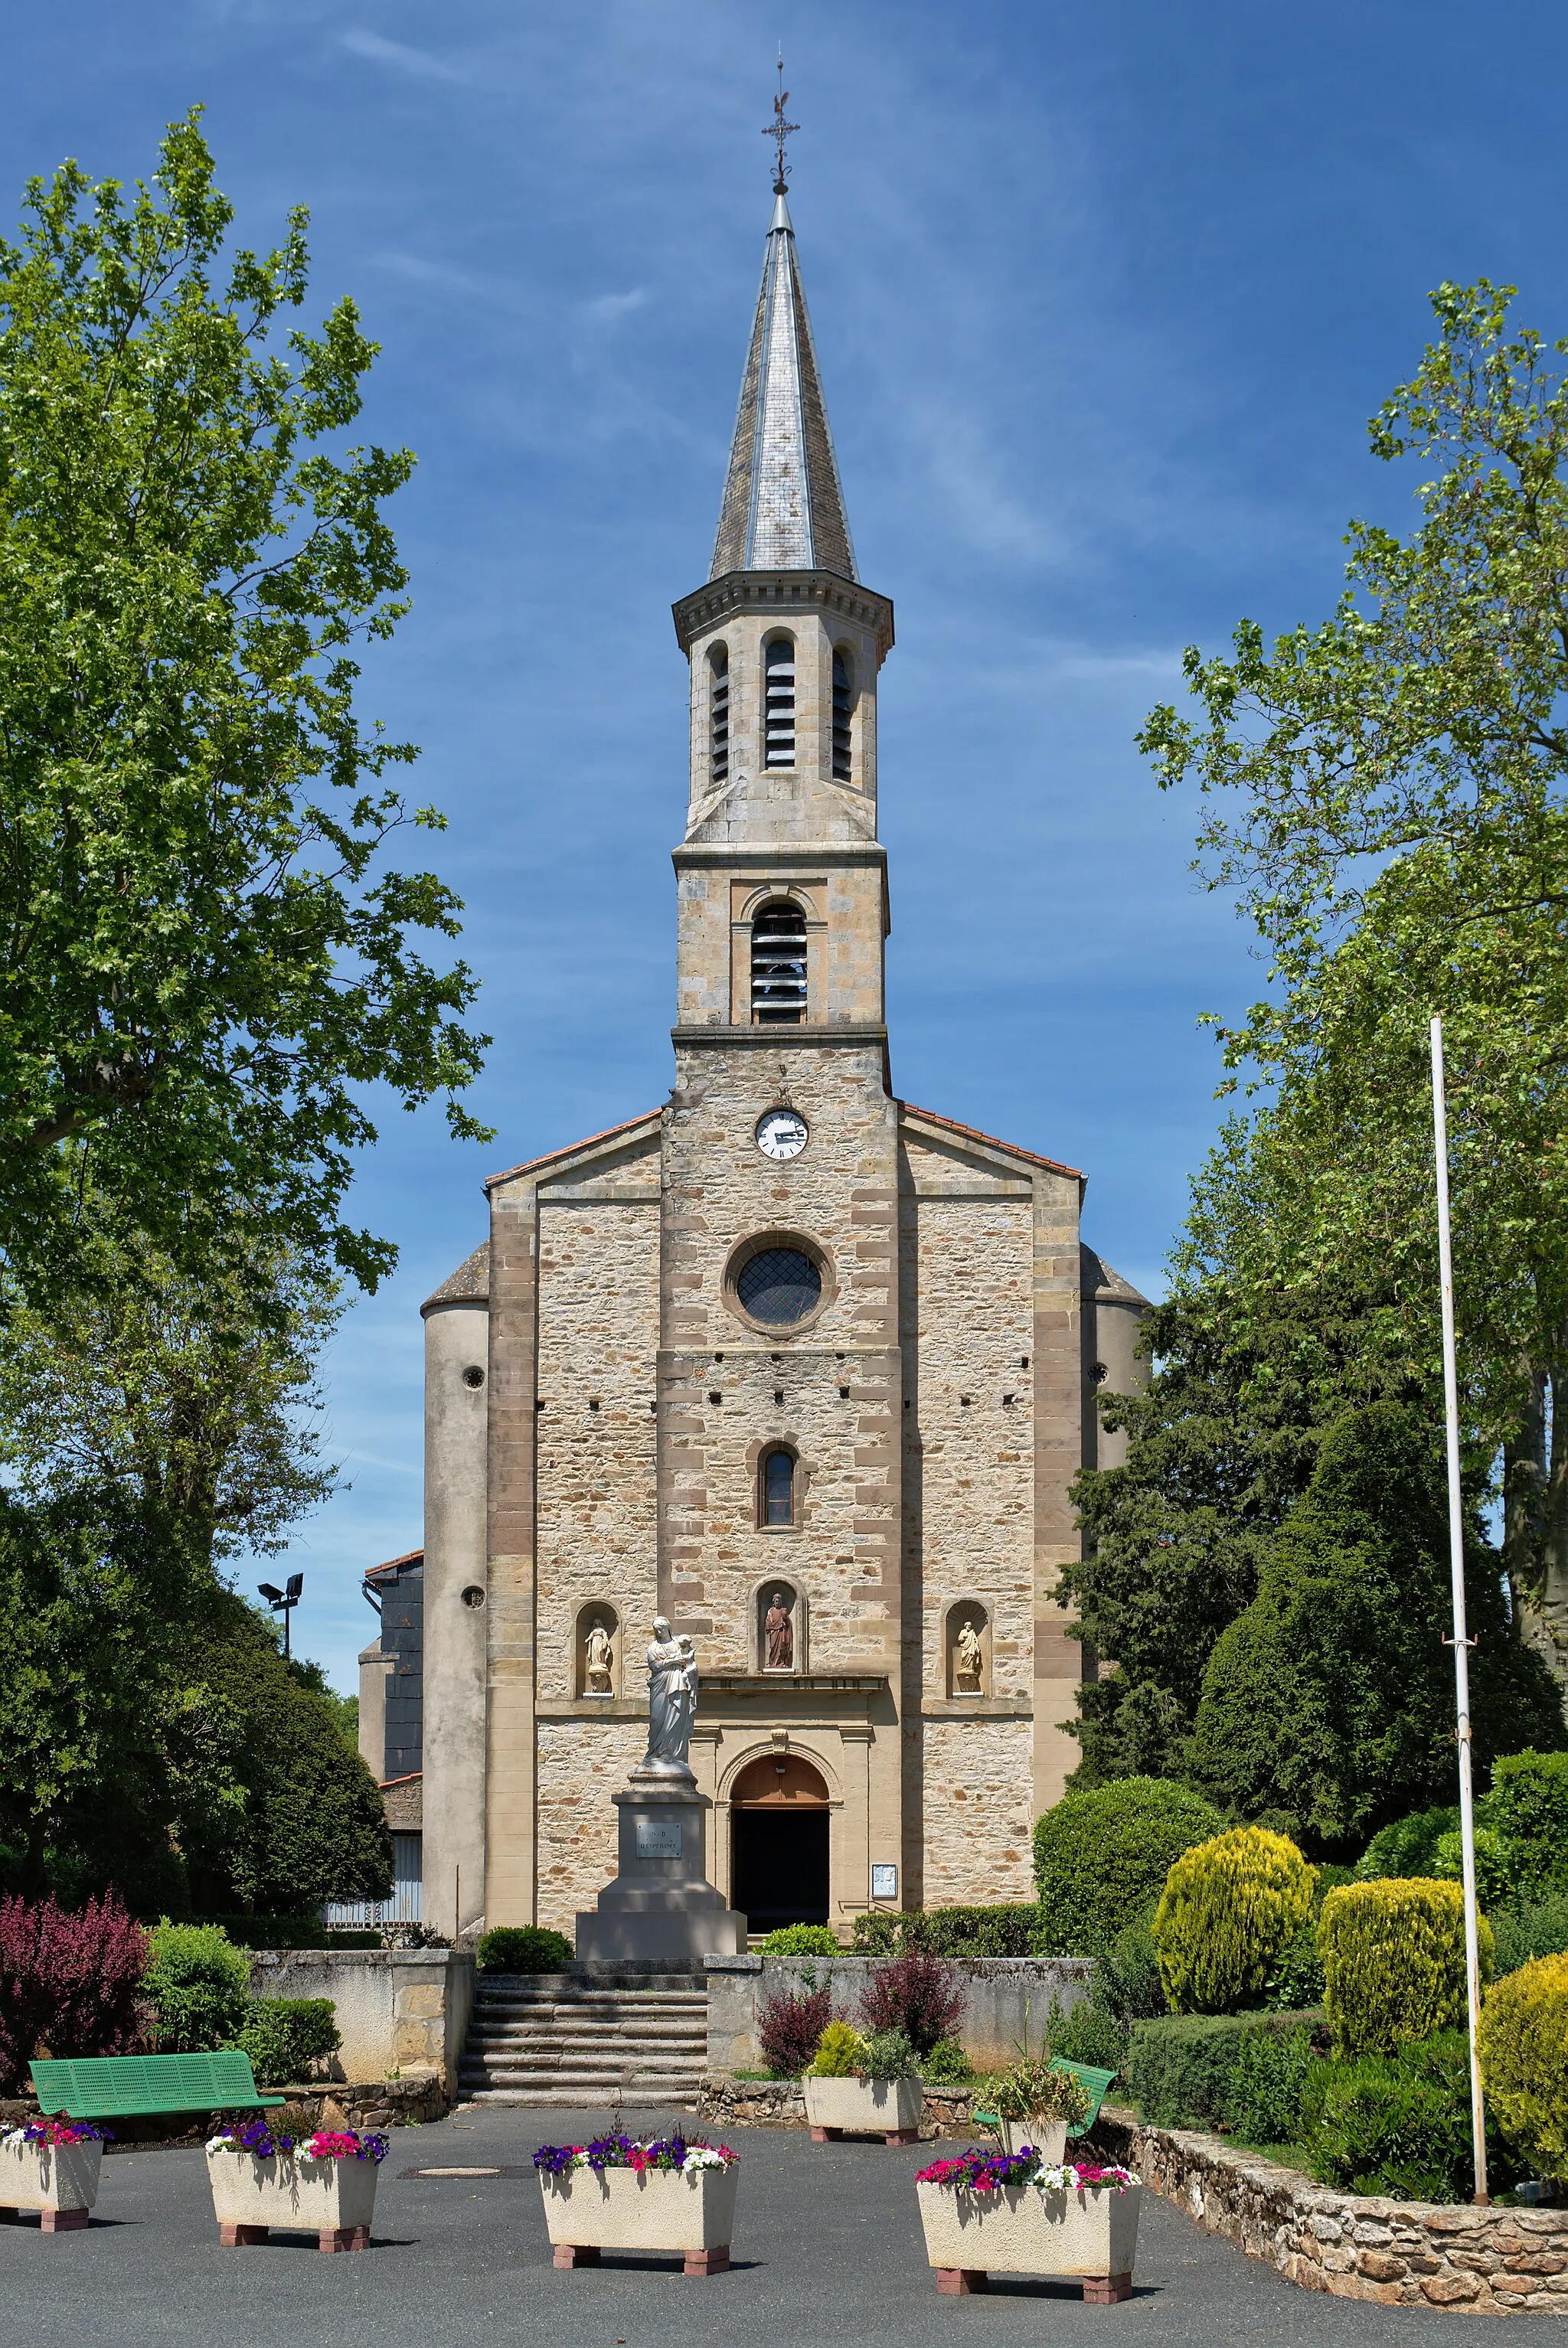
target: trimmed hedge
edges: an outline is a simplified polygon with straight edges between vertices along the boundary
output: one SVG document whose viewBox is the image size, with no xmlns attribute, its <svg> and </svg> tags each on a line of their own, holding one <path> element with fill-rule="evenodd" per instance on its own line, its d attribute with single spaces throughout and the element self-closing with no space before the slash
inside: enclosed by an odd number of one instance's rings
<svg viewBox="0 0 1568 2348">
<path fill-rule="evenodd" d="M 317 1915 L 278 1917 L 237 1913 L 203 1916 L 191 1921 L 200 1925 L 216 1927 L 238 1946 L 252 1950 L 374 1948 L 382 1947 L 382 1934 L 376 1929 L 328 1929 Z"/>
<path fill-rule="evenodd" d="M 1248 2034 L 1263 2032 L 1286 2039 L 1300 2028 L 1322 2024 L 1321 2013 L 1263 2013 L 1254 2012 L 1238 2015 L 1171 2015 L 1135 2024 L 1130 2031 L 1126 2063 L 1127 2087 L 1146 2122 L 1163 2127 L 1229 2127 L 1234 2123 L 1235 2094 L 1233 2079 Z"/>
<path fill-rule="evenodd" d="M 1154 1917 L 1152 1934 L 1166 1996 L 1172 2010 L 1181 2013 L 1226 2013 L 1260 2000 L 1276 1959 L 1312 1916 L 1315 1874 L 1292 1840 L 1261 1827 L 1237 1827 L 1181 1854 L 1171 1866 Z"/>
<path fill-rule="evenodd" d="M 797 1924 L 774 1929 L 761 1941 L 758 1952 L 764 1955 L 836 1956 L 841 1953 L 841 1945 L 831 1929 L 824 1925 Z"/>
<path fill-rule="evenodd" d="M 990 1906 L 961 1905 L 924 1911 L 862 1913 L 855 1918 L 852 1953 L 885 1955 L 917 1950 L 941 1957 L 1024 1957 L 1046 1952 L 1042 1943 L 1044 1922 L 1041 1908 L 1034 1902 Z"/>
<path fill-rule="evenodd" d="M 1327 1894 L 1319 1921 L 1318 1943 L 1325 1969 L 1326 2000 L 1336 2059 L 1352 2060 L 1365 2054 L 1387 2054 L 1460 2024 L 1466 2019 L 1466 1961 L 1462 1889 L 1456 1883 L 1429 1879 L 1393 1879 L 1345 1885 Z M 1495 1947 L 1491 1928 L 1483 1916 L 1479 1921 L 1482 1979 L 1490 1977 Z"/>
<path fill-rule="evenodd" d="M 259 2086 L 271 2086 L 304 2082 L 315 2061 L 337 2051 L 342 2042 L 336 2025 L 334 2002 L 328 1999 L 260 1999 L 251 2001 L 246 2019 L 234 2042 L 249 2057 Z"/>
<path fill-rule="evenodd" d="M 1495 1936 L 1494 1974 L 1500 1979 L 1532 1960 L 1568 1952 L 1568 1891 L 1559 1891 L 1537 1901 L 1518 1901 L 1497 1912 L 1492 1919 Z"/>
<path fill-rule="evenodd" d="M 477 1949 L 477 1961 L 480 1971 L 522 1973 L 557 1973 L 573 1959 L 573 1946 L 562 1934 L 544 1927 L 496 1927 L 480 1936 Z"/>
<path fill-rule="evenodd" d="M 1354 2061 L 1326 2061 L 1309 2065 L 1302 2093 L 1303 2137 L 1313 2173 L 1319 2181 L 1343 2191 L 1439 2203 L 1468 2201 L 1474 2190 L 1468 2034 L 1452 2029 L 1403 2047 L 1393 2055 L 1369 2054 Z"/>
<path fill-rule="evenodd" d="M 1501 1838 L 1512 1886 L 1526 1898 L 1538 1898 L 1554 1891 L 1568 1891 L 1568 1752 L 1525 1750 L 1494 1761 L 1491 1790 L 1485 1798 L 1486 1819 Z"/>
<path fill-rule="evenodd" d="M 1039 1952 L 1096 1956 L 1160 1895 L 1171 1865 L 1185 1850 L 1219 1834 L 1223 1822 L 1218 1811 L 1200 1795 L 1169 1780 L 1137 1776 L 1066 1797 L 1039 1818 L 1034 1830 L 1034 1867 L 1043 1921 Z"/>
<path fill-rule="evenodd" d="M 218 1925 L 177 1923 L 164 1918 L 149 1934 L 150 1954 L 141 1986 L 153 2014 L 153 2044 L 164 2052 L 206 2051 L 232 2043 L 246 2021 L 250 2004 L 250 1963 L 245 1950 L 235 1946 Z"/>
<path fill-rule="evenodd" d="M 1537 2175 L 1568 2186 L 1568 1954 L 1556 1954 L 1526 1963 L 1493 1987 L 1486 1998 L 1480 2024 L 1479 2050 L 1487 2095 L 1505 2131 L 1532 2160 Z"/>
</svg>

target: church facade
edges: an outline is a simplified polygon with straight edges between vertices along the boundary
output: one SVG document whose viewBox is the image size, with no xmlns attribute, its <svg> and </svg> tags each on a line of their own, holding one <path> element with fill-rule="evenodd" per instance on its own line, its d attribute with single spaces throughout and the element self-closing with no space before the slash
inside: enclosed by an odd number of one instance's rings
<svg viewBox="0 0 1568 2348">
<path fill-rule="evenodd" d="M 1061 1793 L 1078 1750 L 1065 1730 L 1087 1663 L 1051 1593 L 1078 1540 L 1068 1489 L 1080 1466 L 1117 1456 L 1096 1425 L 1095 1388 L 1135 1385 L 1141 1299 L 1080 1241 L 1081 1173 L 895 1096 L 882 993 L 889 888 L 877 828 L 879 677 L 893 641 L 892 604 L 858 579 L 784 195 L 772 219 L 710 577 L 673 608 L 690 680 L 690 776 L 676 872 L 675 1084 L 665 1106 L 489 1180 L 490 1235 L 428 1302 L 423 1741 L 424 1916 L 443 1928 L 537 1921 L 566 1931 L 615 1871 L 614 1792 L 643 1752 L 647 1722 L 644 1653 L 658 1615 L 695 1641 L 702 1675 L 691 1764 L 709 1801 L 709 1876 L 758 1931 L 784 1921 L 826 1921 L 846 1934 L 861 1910 L 1030 1898 L 1032 1819 Z"/>
</svg>

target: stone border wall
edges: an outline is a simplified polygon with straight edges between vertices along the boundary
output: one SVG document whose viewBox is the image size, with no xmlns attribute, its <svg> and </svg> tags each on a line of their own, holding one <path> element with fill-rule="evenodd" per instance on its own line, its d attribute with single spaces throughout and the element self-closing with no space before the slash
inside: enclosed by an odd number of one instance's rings
<svg viewBox="0 0 1568 2348">
<path fill-rule="evenodd" d="M 1441 2206 L 1337 2193 L 1254 2153 L 1242 2151 L 1209 2135 L 1143 2126 L 1130 2113 L 1102 2109 L 1094 2136 L 1142 2180 L 1210 2230 L 1222 2233 L 1304 2288 L 1361 2301 L 1488 2314 L 1532 2313 L 1568 2314 L 1568 2210 L 1507 2207 Z"/>
<path fill-rule="evenodd" d="M 251 1957 L 251 1993 L 259 1998 L 331 1999 L 343 2044 L 332 2068 L 346 2079 L 364 2081 L 400 2075 L 439 2078 L 449 2096 L 457 2093 L 458 2067 L 475 1994 L 476 1962 L 472 1953 L 439 1947 L 429 1950 L 317 1951 L 301 1950 L 255 1952 Z"/>
<path fill-rule="evenodd" d="M 1010 2066 L 1026 2043 L 1031 2052 L 1039 2052 L 1045 2021 L 1054 1997 L 1066 2011 L 1088 1997 L 1092 1964 L 1083 1958 L 970 1959 L 942 1959 L 959 1979 L 965 2002 L 957 2034 L 975 2068 L 991 2072 Z M 810 1977 L 830 1987 L 833 2013 L 853 2022 L 862 1982 L 881 1959 L 859 1954 L 802 1959 L 756 1955 L 708 1958 L 704 1962 L 709 2002 L 708 2065 L 710 2071 L 724 2073 L 759 2068 L 763 2062 L 755 2030 L 758 2008 L 777 1993 L 799 1993 Z"/>
</svg>

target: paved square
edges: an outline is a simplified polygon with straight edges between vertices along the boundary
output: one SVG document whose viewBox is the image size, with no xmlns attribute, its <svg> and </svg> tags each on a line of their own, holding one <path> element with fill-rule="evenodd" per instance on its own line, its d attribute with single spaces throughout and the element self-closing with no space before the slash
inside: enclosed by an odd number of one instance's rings
<svg viewBox="0 0 1568 2348">
<path fill-rule="evenodd" d="M 607 2114 L 471 2110 L 430 2127 L 397 2130 L 379 2182 L 372 2249 L 348 2256 L 323 2257 L 311 2237 L 280 2238 L 253 2249 L 221 2249 L 200 2149 L 117 2154 L 105 2160 L 98 2209 L 89 2231 L 45 2238 L 34 2224 L 0 2225 L 0 2338 L 36 2348 L 203 2348 L 228 2338 L 252 2348 L 486 2348 L 512 2340 L 553 2348 L 836 2348 L 855 2342 L 901 2348 L 1127 2342 L 1179 2347 L 1381 2348 L 1396 2342 L 1469 2348 L 1481 2322 L 1497 2348 L 1568 2348 L 1561 2318 L 1487 2319 L 1362 2305 L 1304 2292 L 1150 2196 L 1144 2201 L 1134 2300 L 1121 2307 L 1084 2307 L 1076 2286 L 998 2277 L 985 2298 L 941 2299 L 926 2263 L 912 2180 L 916 2169 L 946 2147 L 891 2148 L 855 2142 L 812 2146 L 805 2130 L 745 2129 L 732 2137 L 742 2161 L 732 2272 L 709 2281 L 684 2280 L 677 2261 L 616 2260 L 573 2272 L 554 2271 L 531 2156 L 540 2141 L 582 2141 L 610 2125 Z M 663 2131 L 676 2116 L 645 2111 L 621 2116 L 630 2133 Z M 521 2174 L 408 2177 L 414 2168 L 510 2169 Z"/>
</svg>

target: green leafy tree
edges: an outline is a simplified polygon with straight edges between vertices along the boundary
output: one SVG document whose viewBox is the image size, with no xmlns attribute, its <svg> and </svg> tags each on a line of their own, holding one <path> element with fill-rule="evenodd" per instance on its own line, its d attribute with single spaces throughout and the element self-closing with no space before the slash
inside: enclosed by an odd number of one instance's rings
<svg viewBox="0 0 1568 2348">
<path fill-rule="evenodd" d="M 1422 465 L 1420 524 L 1407 539 L 1367 521 L 1351 526 L 1350 591 L 1323 625 L 1294 629 L 1268 650 L 1255 623 L 1242 623 L 1229 655 L 1185 659 L 1197 716 L 1157 709 L 1141 737 L 1164 787 L 1194 777 L 1208 798 L 1199 865 L 1212 886 L 1235 888 L 1270 959 L 1274 988 L 1224 1040 L 1228 1066 L 1271 1096 L 1253 1114 L 1247 1145 L 1264 1187 L 1295 1189 L 1294 1211 L 1253 1232 L 1251 1280 L 1318 1288 L 1332 1275 L 1388 1289 L 1424 1383 L 1436 1383 L 1439 1338 L 1426 1027 L 1440 1012 L 1448 1045 L 1462 1403 L 1471 1477 L 1479 1484 L 1502 1452 L 1509 1572 L 1531 1636 L 1568 1677 L 1568 391 L 1541 335 L 1510 324 L 1511 290 L 1481 283 L 1433 295 L 1439 336 L 1370 426 L 1375 455 Z"/>
<path fill-rule="evenodd" d="M 1429 1429 L 1412 1412 L 1387 1403 L 1349 1414 L 1326 1437 L 1310 1488 L 1274 1535 L 1255 1600 L 1220 1636 L 1205 1670 L 1189 1763 L 1193 1777 L 1215 1801 L 1243 1818 L 1289 1821 L 1295 1838 L 1320 1855 L 1355 1854 L 1378 1828 L 1434 1799 L 1454 1783 L 1452 1658 L 1443 1641 L 1451 1609 L 1444 1468 Z M 1507 1617 L 1491 1553 L 1478 1543 L 1467 1585 L 1470 1625 L 1479 1641 L 1470 1663 L 1476 1754 L 1483 1778 L 1492 1757 L 1532 1743 L 1553 1747 L 1568 1742 L 1555 1685 L 1540 1656 L 1522 1643 Z"/>
<path fill-rule="evenodd" d="M 232 218 L 194 115 L 168 129 L 151 186 L 93 185 L 74 162 L 30 187 L 20 241 L 0 246 L 0 1241 L 14 1284 L 36 1301 L 82 1280 L 83 1180 L 101 1222 L 146 1234 L 189 1268 L 201 1269 L 234 1224 L 375 1285 L 394 1251 L 341 1218 L 354 1150 L 376 1138 L 366 1088 L 382 1084 L 407 1108 L 444 1092 L 454 1134 L 480 1133 L 454 1097 L 476 1073 L 481 1043 L 456 1024 L 474 991 L 465 967 L 435 968 L 410 942 L 418 932 L 455 936 L 459 903 L 432 873 L 371 866 L 410 813 L 387 777 L 415 754 L 356 716 L 357 645 L 389 635 L 406 580 L 383 508 L 412 469 L 408 452 L 346 445 L 375 352 L 350 302 L 339 302 L 317 333 L 284 328 L 306 294 L 305 213 L 295 211 L 275 252 L 225 251 Z"/>
</svg>

